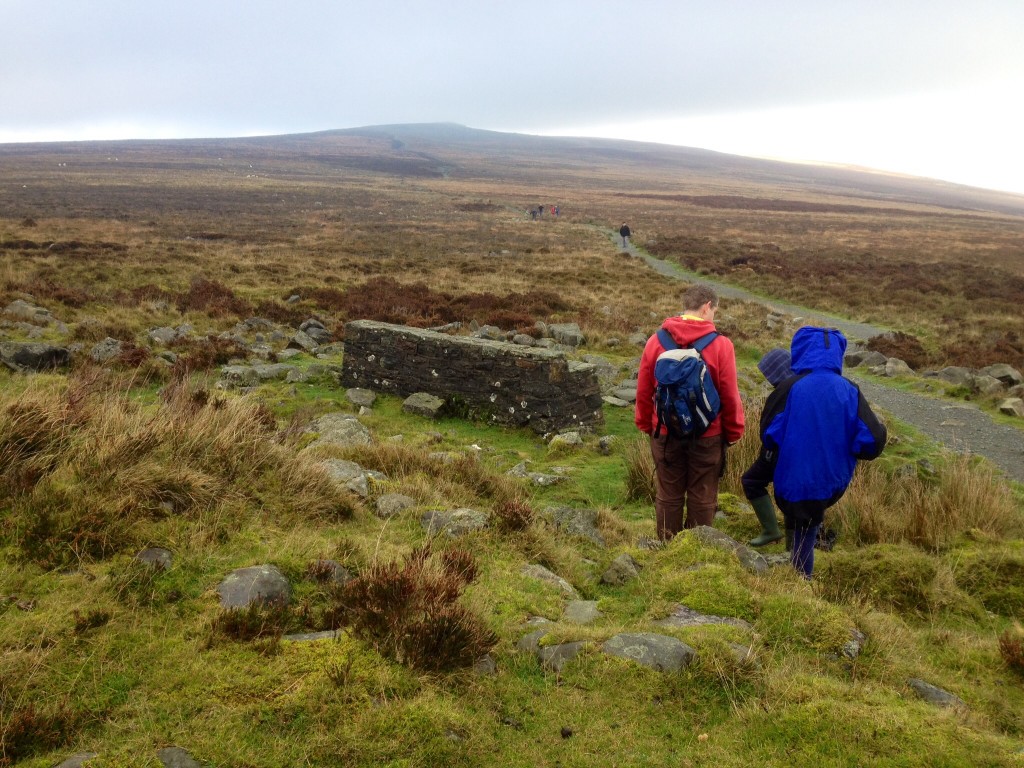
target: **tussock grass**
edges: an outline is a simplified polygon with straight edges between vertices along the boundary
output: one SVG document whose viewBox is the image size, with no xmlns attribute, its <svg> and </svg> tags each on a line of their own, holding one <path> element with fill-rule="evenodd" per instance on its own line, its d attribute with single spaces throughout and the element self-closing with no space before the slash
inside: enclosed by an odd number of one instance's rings
<svg viewBox="0 0 1024 768">
<path fill-rule="evenodd" d="M 147 407 L 121 393 L 105 391 L 99 381 L 72 380 L 67 386 L 16 394 L 0 392 L 0 454 L 4 459 L 0 484 L 13 511 L 3 526 L 4 537 L 18 545 L 23 556 L 49 566 L 105 557 L 145 542 L 159 519 L 183 515 L 231 526 L 229 518 L 251 505 L 276 515 L 330 519 L 349 517 L 355 504 L 339 493 L 323 470 L 274 440 L 277 423 L 265 408 L 252 400 L 208 398 L 183 385 L 167 389 L 161 404 Z"/>
</svg>

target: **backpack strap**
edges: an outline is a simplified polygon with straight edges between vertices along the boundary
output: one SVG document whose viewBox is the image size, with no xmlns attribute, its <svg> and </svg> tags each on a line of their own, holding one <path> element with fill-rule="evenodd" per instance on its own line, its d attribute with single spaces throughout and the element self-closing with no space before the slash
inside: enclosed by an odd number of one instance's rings
<svg viewBox="0 0 1024 768">
<path fill-rule="evenodd" d="M 716 331 L 712 331 L 696 340 L 691 345 L 698 353 L 702 353 L 705 348 L 719 335 Z"/>
<path fill-rule="evenodd" d="M 678 345 L 668 331 L 663 328 L 657 331 L 657 336 L 661 344 L 665 350 L 670 350 L 679 349 Z"/>
</svg>

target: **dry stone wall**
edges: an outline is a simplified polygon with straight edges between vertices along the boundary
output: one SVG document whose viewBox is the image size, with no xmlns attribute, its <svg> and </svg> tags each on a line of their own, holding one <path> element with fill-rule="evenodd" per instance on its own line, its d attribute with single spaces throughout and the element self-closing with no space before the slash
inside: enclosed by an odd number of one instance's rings
<svg viewBox="0 0 1024 768">
<path fill-rule="evenodd" d="M 591 426 L 603 423 L 600 385 L 593 365 L 569 360 L 560 352 L 483 339 L 447 335 L 433 331 L 371 321 L 361 320 L 346 323 L 341 385 L 345 387 L 358 387 L 405 397 L 418 392 L 427 392 L 454 404 L 463 404 L 473 411 L 499 423 L 530 427 L 541 434 L 573 426 Z"/>
</svg>

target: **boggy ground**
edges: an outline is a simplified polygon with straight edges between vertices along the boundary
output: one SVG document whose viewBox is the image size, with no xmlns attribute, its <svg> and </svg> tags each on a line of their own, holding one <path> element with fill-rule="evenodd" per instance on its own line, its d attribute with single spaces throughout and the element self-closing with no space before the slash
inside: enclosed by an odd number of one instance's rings
<svg viewBox="0 0 1024 768">
<path fill-rule="evenodd" d="M 535 435 L 453 419 L 426 423 L 385 397 L 364 418 L 376 442 L 366 449 L 305 451 L 304 426 L 322 412 L 357 412 L 329 378 L 265 385 L 246 397 L 213 389 L 204 374 L 240 351 L 202 339 L 256 313 L 290 325 L 315 315 L 340 338 L 345 320 L 368 316 L 426 326 L 457 319 L 526 330 L 537 320 L 580 322 L 594 351 L 629 371 L 639 351 L 626 341 L 678 309 L 678 286 L 610 248 L 598 228 L 628 219 L 642 243 L 707 238 L 729 250 L 734 241 L 777 244 L 781 258 L 849 229 L 851 254 L 864 245 L 859 223 L 870 217 L 881 238 L 903 237 L 908 264 L 924 252 L 951 263 L 974 240 L 978 261 L 1015 275 L 1013 212 L 978 213 L 869 196 L 782 187 L 761 180 L 654 166 L 632 151 L 583 161 L 538 148 L 499 162 L 485 152 L 421 150 L 406 137 L 397 156 L 382 156 L 370 140 L 269 151 L 248 143 L 43 147 L 0 152 L 0 302 L 29 297 L 64 325 L 4 327 L 7 336 L 89 344 L 110 335 L 137 345 L 107 373 L 80 368 L 67 377 L 1 375 L 2 518 L 0 525 L 0 761 L 48 767 L 75 751 L 100 752 L 99 765 L 152 765 L 156 749 L 175 743 L 213 765 L 791 765 L 795 763 L 1013 765 L 1024 733 L 1021 641 L 1012 620 L 1021 613 L 1021 496 L 981 463 L 944 454 L 898 423 L 884 460 L 864 469 L 834 517 L 840 548 L 820 555 L 817 581 L 803 584 L 786 567 L 755 577 L 732 557 L 684 535 L 663 551 L 638 546 L 653 530 L 649 501 L 629 477 L 649 478 L 628 410 L 606 409 L 606 432 L 618 440 L 605 456 L 593 434 L 579 448 L 551 449 Z M 316 580 L 318 559 L 333 558 L 358 577 L 406 560 L 425 542 L 421 513 L 461 506 L 492 512 L 494 527 L 439 549 L 470 551 L 447 556 L 476 574 L 457 601 L 495 635 L 496 676 L 419 669 L 394 652 L 394 636 L 344 630 L 336 641 L 282 642 L 283 633 L 332 627 L 351 609 Z M 684 672 L 667 676 L 603 655 L 598 645 L 621 630 L 648 631 L 677 604 L 749 622 L 753 630 L 724 625 L 668 631 L 696 648 L 699 661 Z M 220 611 L 214 588 L 231 569 L 270 562 L 292 582 L 295 599 L 288 611 L 240 616 Z M 752 425 L 760 389 L 753 365 L 761 351 L 789 340 L 763 326 L 763 307 L 728 301 L 719 324 L 737 342 Z M 515 650 L 531 615 L 556 622 L 547 643 L 579 639 L 588 645 L 560 674 L 545 673 L 532 655 Z M 564 621 L 561 591 L 521 575 L 527 563 L 543 563 L 596 602 L 604 618 L 585 628 Z M 752 433 L 733 454 L 718 527 L 742 540 L 756 532 L 756 520 L 738 501 L 738 473 L 757 448 Z M 146 329 L 188 322 L 196 329 L 189 365 L 170 370 L 151 358 Z M 941 312 L 920 296 L 886 322 L 918 335 L 930 354 L 942 355 Z M 333 486 L 318 465 L 325 458 L 350 459 L 387 477 L 362 501 Z M 559 532 L 540 514 L 549 503 L 596 509 L 606 547 Z M 709 208 L 706 201 L 659 199 L 669 194 L 804 200 L 815 205 Z M 922 677 L 962 697 L 967 709 L 938 709 L 913 697 L 906 683 Z M 602 569 L 624 552 L 642 564 L 641 577 L 621 587 L 600 584 Z M 166 574 L 141 570 L 132 556 L 153 543 L 173 549 L 176 562 Z M 504 474 L 526 459 L 534 470 L 566 473 L 563 483 L 537 488 Z M 951 302 L 981 327 L 1004 328 L 1000 313 L 959 298 L 950 283 Z M 386 492 L 403 492 L 415 506 L 392 521 L 376 517 L 375 501 Z M 840 655 L 855 626 L 869 637 L 859 657 Z M 527 209 L 555 202 L 564 215 L 532 222 Z M 796 269 L 785 285 L 808 289 L 824 277 Z M 871 286 L 871 262 L 846 270 L 860 286 Z M 749 645 L 757 664 L 736 661 L 728 643 Z M 817 306 L 853 315 L 835 293 Z M 864 213 L 856 205 L 912 213 Z"/>
</svg>

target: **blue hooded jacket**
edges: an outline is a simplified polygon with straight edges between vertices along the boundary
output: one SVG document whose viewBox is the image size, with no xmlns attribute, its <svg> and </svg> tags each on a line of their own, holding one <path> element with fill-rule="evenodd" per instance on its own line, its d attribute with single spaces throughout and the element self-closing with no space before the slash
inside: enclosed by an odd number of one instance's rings
<svg viewBox="0 0 1024 768">
<path fill-rule="evenodd" d="M 808 326 L 797 330 L 791 343 L 792 369 L 796 375 L 779 386 L 766 403 L 761 423 L 764 447 L 776 460 L 773 479 L 776 499 L 785 514 L 815 524 L 821 523 L 825 509 L 838 501 L 851 482 L 857 459 L 873 459 L 880 454 L 886 443 L 886 430 L 871 410 L 857 386 L 842 376 L 842 366 L 847 343 L 846 338 L 838 330 Z"/>
</svg>

